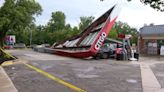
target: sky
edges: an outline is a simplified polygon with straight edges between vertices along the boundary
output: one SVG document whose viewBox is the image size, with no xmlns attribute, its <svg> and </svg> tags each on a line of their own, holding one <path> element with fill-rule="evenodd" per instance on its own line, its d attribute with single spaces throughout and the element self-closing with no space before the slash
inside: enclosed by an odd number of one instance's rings
<svg viewBox="0 0 164 92">
<path fill-rule="evenodd" d="M 127 0 L 105 0 L 102 2 L 99 1 L 101 0 L 35 0 L 38 1 L 40 3 L 43 9 L 42 15 L 37 17 L 36 18 L 36 24 L 39 25 L 46 25 L 46 23 L 50 20 L 51 16 L 51 13 L 57 11 L 63 11 L 66 16 L 66 23 L 72 24 L 70 25 L 73 26 L 77 26 L 80 21 L 79 17 L 80 18 L 82 16 L 93 16 L 96 18 L 97 18 L 107 11 L 109 9 L 115 4 L 119 4 L 122 8 L 118 18 L 117 21 L 120 21 L 128 23 L 129 25 L 138 29 L 142 27 L 144 24 L 148 24 L 153 23 L 156 25 L 159 25 L 164 24 L 164 21 L 161 20 L 164 18 L 164 12 L 160 12 L 153 9 L 148 6 L 148 5 L 146 6 L 139 1 L 141 0 L 132 0 L 131 2 L 127 2 Z M 3 0 L 0 0 L 0 7 L 3 3 Z"/>
</svg>

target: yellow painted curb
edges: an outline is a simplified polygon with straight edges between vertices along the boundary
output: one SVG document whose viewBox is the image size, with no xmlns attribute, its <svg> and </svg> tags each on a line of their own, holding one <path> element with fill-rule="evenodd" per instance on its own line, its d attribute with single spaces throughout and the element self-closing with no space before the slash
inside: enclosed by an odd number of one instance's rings
<svg viewBox="0 0 164 92">
<path fill-rule="evenodd" d="M 2 63 L 1 66 L 7 66 L 15 64 L 13 62 L 13 61 L 6 61 Z"/>
</svg>

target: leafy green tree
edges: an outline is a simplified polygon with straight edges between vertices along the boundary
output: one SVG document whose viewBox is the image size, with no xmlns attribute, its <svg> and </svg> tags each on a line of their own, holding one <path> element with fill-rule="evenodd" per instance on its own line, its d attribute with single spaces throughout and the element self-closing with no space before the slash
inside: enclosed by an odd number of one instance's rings
<svg viewBox="0 0 164 92">
<path fill-rule="evenodd" d="M 71 25 L 70 24 L 66 24 L 65 26 L 65 30 L 70 30 L 68 31 L 72 30 Z"/>
<path fill-rule="evenodd" d="M 164 1 L 162 0 L 140 0 L 141 2 L 142 3 L 146 5 L 151 5 L 149 6 L 155 9 L 160 11 L 164 11 Z M 132 0 L 128 0 L 130 1 Z"/>
<path fill-rule="evenodd" d="M 82 31 L 86 28 L 93 22 L 94 18 L 93 16 L 88 16 L 90 17 L 84 16 L 82 17 L 80 17 L 79 30 Z"/>
<path fill-rule="evenodd" d="M 39 3 L 38 3 L 34 0 L 5 0 L 5 1 L 4 5 L 0 8 L 0 47 L 4 46 L 3 45 L 3 43 L 6 33 L 9 31 L 21 31 L 23 30 L 31 24 L 35 20 L 34 15 L 38 15 L 41 14 L 42 9 Z"/>
<path fill-rule="evenodd" d="M 78 27 L 74 26 L 76 27 L 73 27 L 72 31 L 73 29 L 73 36 L 80 34 L 80 29 L 79 31 Z"/>
<path fill-rule="evenodd" d="M 159 11 L 162 11 L 163 13 L 164 9 L 164 1 L 162 0 L 140 0 L 140 2 L 146 5 L 149 5 L 150 7 Z M 131 0 L 126 0 L 129 1 L 133 1 Z M 103 1 L 105 0 L 101 0 L 99 1 Z"/>
<path fill-rule="evenodd" d="M 131 27 L 126 23 L 124 23 L 119 21 L 115 23 L 113 27 L 108 36 L 110 38 L 119 39 L 118 36 L 120 34 L 121 34 L 130 35 L 128 34 L 132 35 L 131 42 L 132 43 L 136 43 L 137 44 L 138 33 L 136 29 L 132 27 Z"/>
<path fill-rule="evenodd" d="M 60 11 L 56 11 L 58 12 L 53 12 L 51 16 L 51 18 L 44 30 L 45 30 L 44 36 L 47 35 L 46 39 L 48 39 L 48 41 L 46 41 L 50 44 L 54 44 L 52 43 L 57 42 L 64 40 L 65 40 L 74 36 L 78 34 L 79 32 L 79 31 L 78 27 L 74 27 L 72 28 L 70 24 L 66 24 L 65 21 L 66 18 L 64 13 Z"/>
<path fill-rule="evenodd" d="M 50 21 L 48 23 L 48 30 L 51 31 L 56 31 L 63 30 L 65 27 L 65 21 L 66 17 L 64 13 L 60 11 L 56 11 L 58 12 L 54 12 L 52 13 Z"/>
<path fill-rule="evenodd" d="M 109 38 L 117 39 L 118 38 L 118 34 L 115 28 L 112 28 L 109 34 L 108 35 Z"/>
<path fill-rule="evenodd" d="M 34 30 L 32 31 L 32 35 L 33 41 L 32 39 L 32 44 L 39 44 L 48 43 L 49 40 L 48 35 L 49 31 L 46 30 L 45 26 L 39 25 L 40 26 L 35 26 L 35 28 L 31 30 Z"/>
</svg>

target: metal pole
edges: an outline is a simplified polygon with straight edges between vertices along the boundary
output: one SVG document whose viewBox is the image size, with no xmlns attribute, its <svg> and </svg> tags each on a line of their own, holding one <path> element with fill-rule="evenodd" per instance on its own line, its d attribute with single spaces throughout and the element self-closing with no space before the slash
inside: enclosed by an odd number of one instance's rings
<svg viewBox="0 0 164 92">
<path fill-rule="evenodd" d="M 30 48 L 32 44 L 32 29 L 30 32 Z"/>
<path fill-rule="evenodd" d="M 140 53 L 140 39 L 141 39 L 140 35 L 138 35 L 137 44 L 137 49 L 139 55 Z"/>
</svg>

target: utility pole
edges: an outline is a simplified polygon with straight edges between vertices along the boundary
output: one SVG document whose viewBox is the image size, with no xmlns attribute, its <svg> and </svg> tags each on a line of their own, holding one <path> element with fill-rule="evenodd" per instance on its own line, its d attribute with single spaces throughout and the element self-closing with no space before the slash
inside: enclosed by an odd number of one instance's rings
<svg viewBox="0 0 164 92">
<path fill-rule="evenodd" d="M 32 30 L 30 30 L 30 48 L 32 44 Z"/>
<path fill-rule="evenodd" d="M 32 43 L 32 30 L 28 27 L 25 28 L 29 31 L 30 31 L 30 38 L 29 36 L 30 40 L 29 38 L 30 43 L 29 41 L 30 45 L 31 48 Z"/>
</svg>

